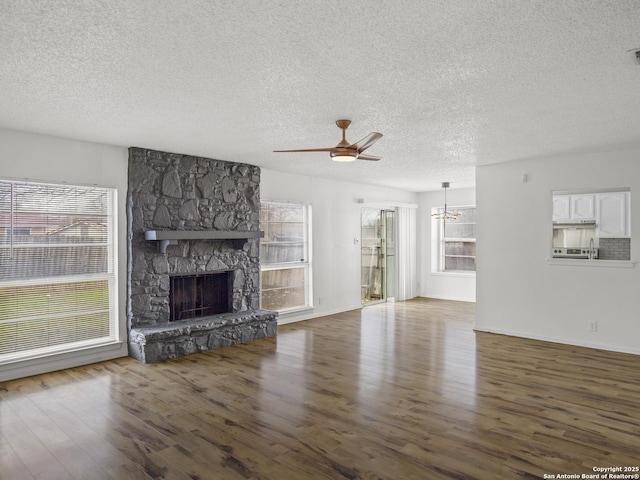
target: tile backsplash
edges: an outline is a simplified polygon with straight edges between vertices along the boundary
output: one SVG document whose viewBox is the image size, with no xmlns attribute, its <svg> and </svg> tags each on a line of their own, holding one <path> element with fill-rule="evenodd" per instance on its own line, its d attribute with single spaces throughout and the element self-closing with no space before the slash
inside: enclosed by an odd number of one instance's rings
<svg viewBox="0 0 640 480">
<path fill-rule="evenodd" d="M 599 238 L 599 260 L 630 260 L 630 238 Z"/>
</svg>

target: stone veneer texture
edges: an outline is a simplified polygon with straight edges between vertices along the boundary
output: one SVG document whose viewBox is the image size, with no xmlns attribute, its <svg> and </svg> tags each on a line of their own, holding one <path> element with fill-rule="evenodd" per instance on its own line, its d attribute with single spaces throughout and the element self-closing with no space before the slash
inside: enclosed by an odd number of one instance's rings
<svg viewBox="0 0 640 480">
<path fill-rule="evenodd" d="M 167 326 L 181 322 L 169 322 L 169 275 L 231 270 L 233 281 L 233 313 L 259 311 L 260 291 L 259 239 L 219 240 L 183 240 L 167 247 L 166 255 L 160 252 L 157 242 L 144 240 L 144 232 L 148 230 L 188 230 L 259 231 L 259 195 L 260 168 L 249 165 L 132 147 L 129 151 L 129 179 L 127 204 L 129 249 L 128 274 L 128 288 L 129 298 L 127 310 L 130 344 L 133 336 L 131 329 L 159 328 L 169 333 Z M 269 312 L 273 318 L 268 331 L 275 335 L 275 313 Z"/>
</svg>

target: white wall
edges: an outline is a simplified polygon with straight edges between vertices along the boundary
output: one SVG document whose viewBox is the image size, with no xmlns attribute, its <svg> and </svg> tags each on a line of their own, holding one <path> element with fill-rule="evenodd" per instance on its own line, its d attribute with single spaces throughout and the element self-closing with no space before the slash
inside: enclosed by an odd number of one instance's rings
<svg viewBox="0 0 640 480">
<path fill-rule="evenodd" d="M 396 204 L 416 203 L 417 198 L 416 194 L 399 190 L 338 181 L 266 170 L 262 170 L 261 181 L 261 200 L 298 202 L 312 205 L 313 223 L 312 227 L 313 259 L 313 297 L 314 309 L 280 316 L 279 324 L 355 309 L 361 307 L 360 245 L 354 243 L 354 239 L 360 239 L 360 215 L 362 204 L 358 203 L 359 199 L 387 205 Z"/>
<path fill-rule="evenodd" d="M 443 299 L 474 302 L 476 298 L 476 277 L 472 274 L 446 273 L 432 272 L 437 266 L 432 264 L 436 261 L 432 254 L 432 244 L 438 233 L 432 230 L 431 212 L 433 207 L 442 207 L 444 200 L 444 190 L 430 192 L 418 194 L 418 237 L 419 287 L 420 296 Z M 447 205 L 452 206 L 467 206 L 476 204 L 475 189 L 447 189 Z"/>
<path fill-rule="evenodd" d="M 360 198 L 389 205 L 396 204 L 417 203 L 417 194 L 398 190 L 262 170 L 261 185 L 261 199 L 309 203 L 313 208 L 313 267 L 314 309 L 283 316 L 280 323 L 300 320 L 360 308 L 360 247 L 354 243 L 354 238 L 360 239 Z M 17 365 L 4 365 L 0 367 L 0 381 L 96 362 L 127 355 L 126 334 L 126 206 L 128 155 L 127 148 L 78 141 L 0 128 L 0 178 L 115 187 L 118 195 L 119 313 L 119 325 L 122 341 L 110 347 L 103 347 L 72 354 L 60 355 L 41 361 L 34 360 Z"/>
<path fill-rule="evenodd" d="M 126 222 L 125 205 L 127 185 L 127 149 L 4 129 L 0 129 L 0 178 L 9 179 L 25 179 L 36 181 L 112 187 L 117 188 L 118 204 L 118 239 L 119 323 L 122 341 L 110 346 L 91 349 L 71 354 L 61 354 L 41 360 L 34 360 L 17 364 L 8 364 L 0 367 L 0 381 L 95 362 L 127 355 L 126 332 Z"/>
<path fill-rule="evenodd" d="M 638 261 L 640 213 L 640 149 L 515 162 L 479 167 L 476 176 L 478 219 L 477 310 L 476 329 L 558 342 L 640 354 L 640 268 L 637 263 L 631 268 L 599 268 L 594 266 L 552 265 L 548 262 L 551 234 L 552 190 L 593 189 L 631 187 L 631 259 Z M 587 331 L 587 321 L 598 321 L 598 332 Z M 529 181 L 523 183 L 521 177 L 526 172 Z"/>
</svg>

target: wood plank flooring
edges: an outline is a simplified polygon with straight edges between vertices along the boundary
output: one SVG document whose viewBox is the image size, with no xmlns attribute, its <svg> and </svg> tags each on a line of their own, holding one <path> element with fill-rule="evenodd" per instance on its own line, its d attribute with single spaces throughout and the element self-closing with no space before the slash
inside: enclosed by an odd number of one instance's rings
<svg viewBox="0 0 640 480">
<path fill-rule="evenodd" d="M 503 479 L 534 478 L 562 474 L 594 474 L 593 467 L 632 467 L 640 465 L 640 357 L 636 356 L 473 332 L 474 304 L 424 299 L 375 305 L 359 310 L 279 327 L 278 337 L 149 365 L 126 358 L 0 384 L 0 479 L 239 479 Z"/>
</svg>

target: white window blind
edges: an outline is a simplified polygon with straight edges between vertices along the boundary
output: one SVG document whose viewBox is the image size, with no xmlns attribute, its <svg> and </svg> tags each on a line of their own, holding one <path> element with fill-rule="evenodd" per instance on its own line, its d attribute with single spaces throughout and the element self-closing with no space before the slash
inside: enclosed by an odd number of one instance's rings
<svg viewBox="0 0 640 480">
<path fill-rule="evenodd" d="M 417 209 L 408 207 L 396 207 L 398 234 L 398 285 L 396 298 L 400 301 L 414 298 L 417 294 L 417 239 L 416 235 L 417 215 Z"/>
<path fill-rule="evenodd" d="M 106 188 L 7 181 L 0 180 L 0 362 L 21 360 L 113 341 L 116 335 L 116 299 L 115 190 Z"/>
<path fill-rule="evenodd" d="M 459 216 L 455 219 L 445 219 L 432 220 L 437 223 L 439 256 L 438 271 L 443 272 L 475 272 L 476 268 L 476 207 L 471 205 L 466 207 L 448 207 L 448 210 L 458 212 Z M 444 209 L 435 209 L 435 213 L 444 214 Z"/>
<path fill-rule="evenodd" d="M 261 277 L 261 305 L 263 309 L 281 311 L 292 310 L 310 306 L 311 291 L 310 274 L 311 265 L 309 243 L 310 219 L 310 207 L 302 204 L 271 202 L 262 202 L 261 207 L 261 228 L 266 234 L 260 245 Z"/>
</svg>

